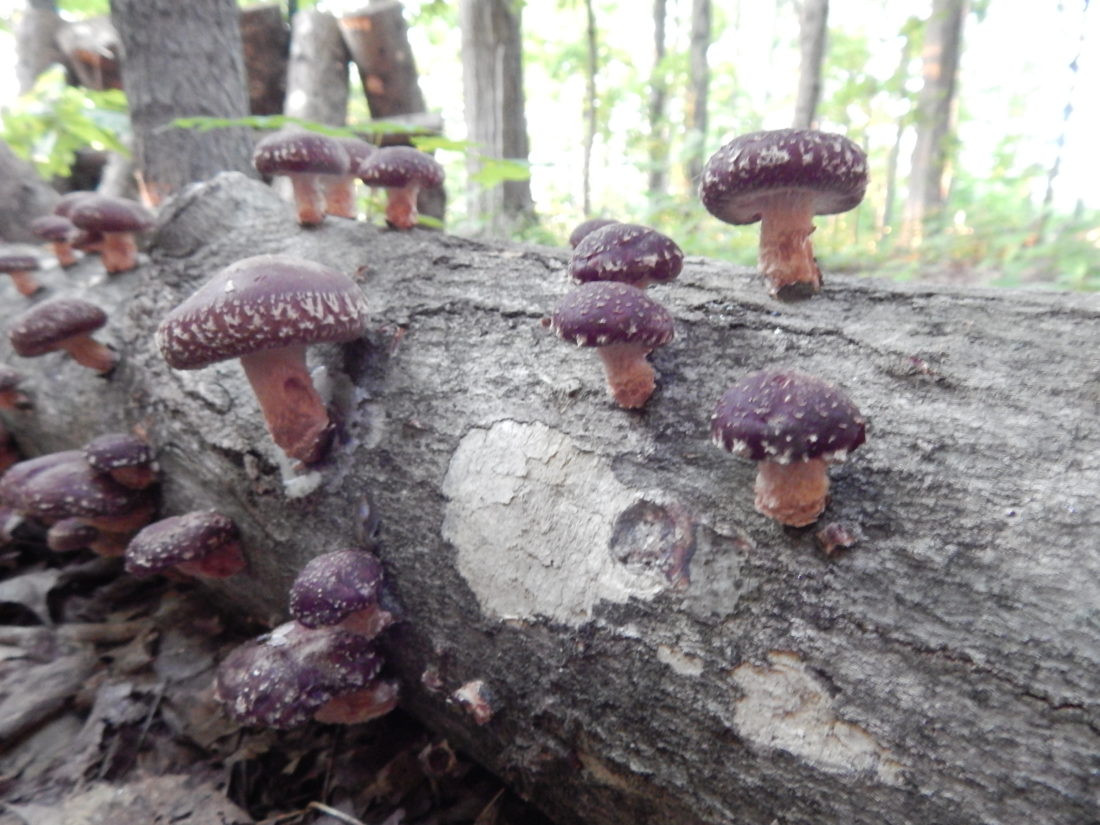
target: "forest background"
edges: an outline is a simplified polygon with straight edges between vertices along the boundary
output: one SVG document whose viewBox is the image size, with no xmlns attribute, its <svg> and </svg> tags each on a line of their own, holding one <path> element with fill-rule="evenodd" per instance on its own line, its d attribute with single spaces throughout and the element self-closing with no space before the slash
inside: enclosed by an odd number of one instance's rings
<svg viewBox="0 0 1100 825">
<path fill-rule="evenodd" d="M 470 160 L 485 149 L 466 137 L 459 3 L 409 0 L 404 7 L 427 108 L 442 114 L 444 142 L 437 154 L 449 173 L 448 230 L 462 234 L 490 234 L 563 246 L 571 226 L 593 214 L 644 223 L 673 236 L 687 252 L 752 265 L 756 255 L 756 230 L 733 230 L 707 215 L 694 194 L 699 164 L 725 141 L 743 132 L 791 125 L 798 105 L 800 75 L 806 76 L 804 11 L 811 6 L 827 7 L 826 35 L 813 122 L 820 128 L 844 133 L 868 149 L 872 180 L 864 205 L 845 215 L 820 220 L 814 248 L 830 270 L 945 281 L 1100 290 L 1100 170 L 1093 149 L 1100 122 L 1100 15 L 1087 1 L 1030 3 L 1025 0 L 937 0 L 936 4 L 861 0 L 747 2 L 560 0 L 521 3 L 523 70 L 529 157 L 519 164 L 484 165 Z M 74 148 L 87 142 L 109 148 L 126 144 L 128 124 L 122 94 L 66 87 L 61 72 L 48 73 L 21 98 L 15 82 L 13 32 L 23 0 L 0 0 L 0 136 L 48 176 L 64 172 Z M 931 193 L 918 191 L 916 164 L 923 110 L 920 98 L 930 72 L 930 33 L 946 13 L 955 13 L 960 46 L 954 86 L 945 90 L 947 119 Z M 530 172 L 530 209 L 510 221 L 486 214 L 477 193 Z M 61 0 L 59 10 L 69 18 L 108 14 L 108 0 Z M 352 126 L 370 117 L 355 75 L 347 119 Z M 706 7 L 706 64 L 697 60 L 700 7 Z M 339 16 L 357 4 L 329 2 L 316 5 Z"/>
</svg>

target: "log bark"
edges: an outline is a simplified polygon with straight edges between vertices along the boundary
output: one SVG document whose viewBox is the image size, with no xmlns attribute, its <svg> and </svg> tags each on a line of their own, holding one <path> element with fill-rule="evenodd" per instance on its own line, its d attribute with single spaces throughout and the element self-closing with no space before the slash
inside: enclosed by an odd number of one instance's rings
<svg viewBox="0 0 1100 825">
<path fill-rule="evenodd" d="M 803 0 L 799 18 L 800 70 L 794 116 L 792 126 L 799 129 L 815 128 L 817 123 L 817 110 L 821 95 L 822 81 L 822 71 L 825 53 L 828 28 L 828 0 Z"/>
<path fill-rule="evenodd" d="M 59 194 L 43 180 L 32 166 L 14 154 L 7 144 L 0 140 L 0 241 L 38 243 L 30 228 L 30 223 L 36 217 L 50 212 Z"/>
<path fill-rule="evenodd" d="M 342 127 L 346 121 L 348 98 L 348 69 L 349 55 L 336 19 L 331 13 L 310 9 L 297 12 L 293 18 L 287 81 L 287 93 L 284 109 L 285 115 Z"/>
<path fill-rule="evenodd" d="M 340 18 L 340 26 L 353 61 L 359 70 L 371 115 L 377 119 L 385 119 L 391 116 L 425 111 L 425 102 L 419 85 L 417 70 L 401 3 L 396 0 L 372 0 L 369 6 Z"/>
<path fill-rule="evenodd" d="M 283 113 L 286 94 L 290 32 L 282 16 L 281 4 L 265 4 L 241 9 L 239 19 L 250 112 L 254 115 L 274 115 Z"/>
<path fill-rule="evenodd" d="M 1100 297 L 932 287 L 837 276 L 811 302 L 776 304 L 754 273 L 690 256 L 678 283 L 651 290 L 675 315 L 679 337 L 651 357 L 660 375 L 658 392 L 641 412 L 623 412 L 609 401 L 596 357 L 549 336 L 539 323 L 566 290 L 564 250 L 486 244 L 418 230 L 402 234 L 335 219 L 302 231 L 288 206 L 257 182 L 226 174 L 169 202 L 151 243 L 151 264 L 104 281 L 90 258 L 66 275 L 45 273 L 51 293 L 90 297 L 112 313 L 104 337 L 125 353 L 121 366 L 106 380 L 55 356 L 20 360 L 0 341 L 0 359 L 25 369 L 36 409 L 3 417 L 27 452 L 72 448 L 107 430 L 142 424 L 160 452 L 164 514 L 214 506 L 239 522 L 249 557 L 250 572 L 210 589 L 212 598 L 275 623 L 284 616 L 286 587 L 304 561 L 322 551 L 364 544 L 368 501 L 382 521 L 375 541 L 405 615 L 386 640 L 389 665 L 402 679 L 405 705 L 567 825 L 702 823 L 1041 823 L 1079 825 L 1100 818 L 1096 756 L 1100 743 L 1100 517 L 1100 370 L 1086 356 L 1100 345 Z M 170 371 L 153 349 L 157 320 L 219 268 L 259 251 L 293 253 L 356 274 L 373 310 L 372 328 L 361 341 L 312 351 L 342 423 L 335 453 L 287 495 L 278 459 L 236 362 L 192 372 Z M 779 364 L 805 370 L 845 387 L 870 421 L 867 445 L 832 471 L 832 499 L 822 520 L 863 536 L 851 549 L 827 557 L 815 546 L 814 529 L 782 529 L 752 510 L 754 468 L 719 451 L 709 441 L 708 417 L 719 394 L 746 372 Z M 479 726 L 449 694 L 478 678 L 492 691 L 493 718 Z M 2 313 L 17 301 L 5 283 Z"/>
</svg>

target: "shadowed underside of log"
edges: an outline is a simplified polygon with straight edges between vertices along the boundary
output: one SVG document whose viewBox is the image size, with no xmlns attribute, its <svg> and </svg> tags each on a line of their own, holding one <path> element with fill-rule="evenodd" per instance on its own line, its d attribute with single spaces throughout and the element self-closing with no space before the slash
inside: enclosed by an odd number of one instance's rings
<svg viewBox="0 0 1100 825">
<path fill-rule="evenodd" d="M 212 591 L 212 596 L 274 622 L 283 616 L 286 588 L 299 566 L 319 552 L 361 544 L 368 501 L 382 517 L 377 546 L 406 614 L 388 641 L 389 664 L 403 680 L 405 704 L 565 823 L 921 823 L 1034 822 L 1077 825 L 1099 818 L 1100 760 L 1100 424 L 1100 302 L 1086 296 L 924 288 L 837 277 L 812 302 L 774 303 L 753 273 L 690 257 L 679 282 L 651 290 L 677 317 L 677 339 L 651 357 L 660 375 L 658 391 L 642 412 L 621 411 L 608 399 L 598 359 L 547 334 L 539 322 L 567 289 L 563 251 L 482 244 L 430 232 L 396 233 L 333 218 L 314 230 L 298 229 L 291 209 L 258 183 L 228 174 L 184 193 L 166 207 L 143 268 L 99 284 L 97 262 L 45 276 L 52 293 L 89 297 L 112 312 L 105 337 L 125 353 L 121 368 L 105 380 L 53 356 L 22 360 L 0 343 L 0 357 L 26 371 L 36 410 L 4 416 L 23 447 L 32 453 L 73 447 L 108 429 L 142 424 L 161 453 L 165 514 L 213 506 L 237 520 L 245 537 L 251 570 Z M 285 493 L 283 470 L 237 363 L 173 373 L 154 351 L 151 333 L 162 316 L 219 267 L 261 252 L 290 252 L 355 274 L 372 306 L 372 328 L 360 342 L 315 348 L 309 356 L 341 419 L 341 437 L 331 458 Z M 817 527 L 836 522 L 863 534 L 852 549 L 828 558 L 815 547 L 814 529 L 784 529 L 753 511 L 753 468 L 710 445 L 708 417 L 720 393 L 748 371 L 771 366 L 796 367 L 844 387 L 869 419 L 867 444 L 832 470 L 832 500 Z M 448 694 L 477 678 L 491 691 L 494 716 L 480 727 Z M 24 301 L 4 284 L 4 312 Z"/>
</svg>

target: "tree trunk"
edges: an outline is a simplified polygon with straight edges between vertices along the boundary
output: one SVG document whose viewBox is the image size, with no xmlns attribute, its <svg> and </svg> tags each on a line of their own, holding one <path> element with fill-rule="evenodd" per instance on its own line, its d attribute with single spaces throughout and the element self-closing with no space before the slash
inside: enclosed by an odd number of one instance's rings
<svg viewBox="0 0 1100 825">
<path fill-rule="evenodd" d="M 803 0 L 800 15 L 800 50 L 801 58 L 798 90 L 793 125 L 796 129 L 810 129 L 816 126 L 816 114 L 821 95 L 823 62 L 825 53 L 828 27 L 828 0 Z"/>
<path fill-rule="evenodd" d="M 56 0 L 28 0 L 15 34 L 17 55 L 16 74 L 20 94 L 25 93 L 31 89 L 39 75 L 54 63 L 64 63 L 64 56 L 56 42 L 56 34 L 64 25 L 64 21 L 57 12 Z"/>
<path fill-rule="evenodd" d="M 591 176 L 592 158 L 598 125 L 598 99 L 597 76 L 599 62 L 598 51 L 598 34 L 595 13 L 592 0 L 584 0 L 585 17 L 586 63 L 584 111 L 582 177 L 582 202 L 584 216 L 590 216 L 592 208 L 591 193 Z"/>
<path fill-rule="evenodd" d="M 650 81 L 648 118 L 649 130 L 649 159 L 648 192 L 651 201 L 656 201 L 667 193 L 668 175 L 668 159 L 667 88 L 665 65 L 666 43 L 667 0 L 654 0 L 652 13 L 654 32 L 654 65 Z"/>
<path fill-rule="evenodd" d="M 689 130 L 686 175 L 694 188 L 701 177 L 706 155 L 706 143 L 707 139 L 710 72 L 707 59 L 711 38 L 711 0 L 693 0 L 689 48 L 690 78 L 688 105 L 688 120 Z"/>
<path fill-rule="evenodd" d="M 190 182 L 208 179 L 221 170 L 235 170 L 253 174 L 251 162 L 251 136 L 246 128 L 230 128 L 201 131 L 172 128 L 169 124 L 176 118 L 190 116 L 237 118 L 248 116 L 248 106 L 238 13 L 235 0 L 191 0 L 185 4 L 174 0 L 111 0 L 112 18 L 123 47 L 123 78 L 129 103 L 137 171 L 145 200 L 154 206 Z"/>
<path fill-rule="evenodd" d="M 3 416 L 28 453 L 75 447 L 104 432 L 142 424 L 160 453 L 164 515 L 213 506 L 239 523 L 250 572 L 210 587 L 211 597 L 274 622 L 284 617 L 287 586 L 304 561 L 323 551 L 361 544 L 367 500 L 381 517 L 378 550 L 405 616 L 385 641 L 389 666 L 402 679 L 403 703 L 452 742 L 501 774 L 563 825 L 841 823 L 856 825 L 961 825 L 980 822 L 1082 825 L 1100 818 L 1095 756 L 1100 748 L 1099 525 L 1100 376 L 1083 354 L 1100 346 L 1100 296 L 923 287 L 835 275 L 820 298 L 784 306 L 768 299 L 757 274 L 691 258 L 677 283 L 654 292 L 676 317 L 678 339 L 653 355 L 660 387 L 643 412 L 625 412 L 609 402 L 596 356 L 548 335 L 540 323 L 563 294 L 566 250 L 484 245 L 439 233 L 386 231 L 340 220 L 301 230 L 287 205 L 261 184 L 227 174 L 168 203 L 150 249 L 152 263 L 89 288 L 99 264 L 88 258 L 67 275 L 46 273 L 52 294 L 93 297 L 112 317 L 101 338 L 121 348 L 123 362 L 107 380 L 54 355 L 21 360 L 0 340 L 0 358 L 26 371 L 35 409 Z M 220 267 L 259 249 L 294 254 L 358 274 L 372 310 L 371 330 L 360 342 L 314 348 L 310 362 L 325 373 L 342 430 L 333 455 L 287 497 L 273 447 L 238 363 L 173 372 L 153 349 L 157 321 Z M 780 365 L 807 370 L 846 388 L 870 421 L 867 445 L 832 470 L 832 501 L 816 528 L 785 530 L 753 511 L 753 466 L 724 454 L 710 443 L 708 418 L 720 393 L 750 370 Z M 447 696 L 474 678 L 491 690 L 492 719 L 480 726 Z M 862 536 L 850 549 L 827 556 L 815 546 L 814 529 L 830 525 L 830 535 Z"/>
<path fill-rule="evenodd" d="M 932 13 L 926 24 L 922 58 L 923 84 L 917 104 L 917 134 L 912 159 L 902 234 L 904 243 L 919 245 L 926 230 L 934 228 L 933 224 L 939 221 L 946 199 L 947 186 L 945 179 L 954 119 L 956 86 L 964 23 L 968 0 L 933 0 Z"/>
<path fill-rule="evenodd" d="M 483 166 L 481 159 L 505 158 L 526 161 L 529 156 L 523 76 L 521 8 L 511 0 L 461 0 L 459 11 L 462 34 L 463 90 L 468 140 L 477 146 L 469 164 L 471 173 L 476 174 Z M 500 237 L 533 219 L 534 208 L 529 179 L 492 185 L 471 182 L 469 193 L 469 216 L 481 224 L 486 235 Z"/>
<path fill-rule="evenodd" d="M 246 79 L 249 99 L 249 112 L 254 115 L 274 115 L 283 113 L 288 69 L 289 32 L 282 15 L 281 5 L 276 4 L 266 4 L 247 7 L 240 10 L 239 18 Z"/>
<path fill-rule="evenodd" d="M 368 7 L 340 18 L 340 27 L 352 58 L 359 70 L 364 90 L 372 117 L 382 120 L 394 115 L 424 112 L 425 102 L 419 86 L 417 71 L 401 3 L 396 0 L 373 0 Z"/>
<path fill-rule="evenodd" d="M 108 17 L 95 17 L 65 23 L 57 33 L 57 42 L 66 59 L 66 64 L 80 85 L 96 90 L 122 89 L 122 80 L 119 62 L 120 43 L 117 31 Z"/>
<path fill-rule="evenodd" d="M 313 9 L 298 11 L 293 17 L 286 99 L 284 110 L 286 115 L 335 126 L 343 126 L 346 122 L 348 95 L 348 67 L 349 55 L 334 14 Z"/>
<path fill-rule="evenodd" d="M 38 216 L 49 213 L 59 194 L 40 177 L 32 166 L 14 154 L 7 144 L 0 140 L 0 241 L 38 243 L 30 228 L 31 221 Z"/>
</svg>

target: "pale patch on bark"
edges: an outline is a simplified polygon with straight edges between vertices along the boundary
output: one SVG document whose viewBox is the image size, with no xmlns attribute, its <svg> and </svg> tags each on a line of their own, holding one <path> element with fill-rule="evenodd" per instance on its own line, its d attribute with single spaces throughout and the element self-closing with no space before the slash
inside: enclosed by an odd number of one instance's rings
<svg viewBox="0 0 1100 825">
<path fill-rule="evenodd" d="M 448 499 L 441 535 L 457 549 L 457 567 L 477 597 L 484 613 L 502 619 L 532 619 L 541 616 L 576 626 L 591 618 L 596 604 L 601 601 L 623 603 L 632 597 L 651 599 L 667 585 L 659 570 L 632 570 L 616 560 L 610 549 L 616 517 L 639 500 L 643 492 L 629 489 L 615 478 L 608 460 L 578 448 L 569 437 L 542 424 L 505 421 L 467 432 L 453 455 L 441 490 Z"/>
<path fill-rule="evenodd" d="M 704 670 L 704 661 L 700 657 L 666 645 L 658 645 L 656 652 L 657 660 L 669 666 L 672 670 L 681 675 L 691 677 L 698 677 Z"/>
<path fill-rule="evenodd" d="M 807 669 L 798 656 L 791 652 L 775 651 L 768 654 L 769 666 L 762 668 L 746 662 L 734 669 L 730 675 L 744 694 L 735 707 L 734 724 L 741 735 L 763 747 L 783 750 L 827 772 L 842 774 L 871 774 L 884 783 L 895 785 L 900 784 L 900 765 L 888 750 L 878 744 L 870 734 L 860 727 L 836 718 L 828 691 Z"/>
</svg>

